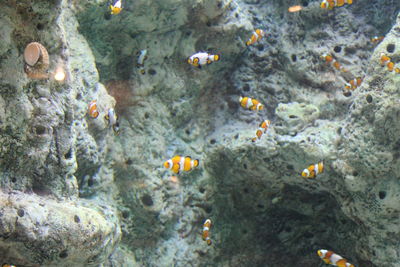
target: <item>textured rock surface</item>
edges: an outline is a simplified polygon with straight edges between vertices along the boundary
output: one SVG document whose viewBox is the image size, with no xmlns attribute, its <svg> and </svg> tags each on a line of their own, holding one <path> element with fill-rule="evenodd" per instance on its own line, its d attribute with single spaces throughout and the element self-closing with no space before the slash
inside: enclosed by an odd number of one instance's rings
<svg viewBox="0 0 400 267">
<path fill-rule="evenodd" d="M 319 1 L 301 1 L 306 8 L 299 13 L 288 13 L 287 9 L 294 1 L 168 0 L 126 2 L 120 15 L 109 15 L 108 1 L 7 1 L 1 2 L 0 83 L 0 145 L 1 199 L 0 214 L 0 261 L 13 261 L 15 265 L 68 266 L 88 266 L 102 264 L 109 266 L 318 266 L 317 248 L 332 249 L 358 266 L 399 266 L 400 260 L 397 250 L 399 207 L 398 117 L 400 76 L 379 65 L 379 54 L 384 51 L 397 63 L 400 58 L 400 19 L 395 20 L 400 4 L 392 0 L 360 2 L 330 11 L 319 9 Z M 23 53 L 25 45 L 32 41 L 41 42 L 49 51 L 51 72 L 61 60 L 67 69 L 68 79 L 63 83 L 28 80 L 23 71 Z M 176 154 L 187 155 L 201 159 L 199 168 L 174 180 L 162 166 L 163 161 Z M 200 50 L 221 54 L 222 60 L 200 70 L 187 65 L 185 58 Z M 314 181 L 299 178 L 303 168 L 323 159 L 327 170 Z M 121 134 L 115 136 L 102 117 L 114 105 L 121 118 Z M 239 95 L 254 97 L 265 104 L 265 110 L 257 113 L 241 109 L 238 103 Z M 341 93 L 344 83 L 355 76 L 365 76 L 363 84 L 348 98 Z M 243 45 L 255 27 L 265 29 L 268 37 L 248 49 Z M 212 219 L 212 246 L 207 246 L 201 238 L 201 226 L 206 217 Z M 331 53 L 349 71 L 340 73 L 319 58 L 325 52 Z M 253 145 L 251 140 L 259 123 L 267 118 L 273 121 L 268 132 Z M 101 115 L 95 120 L 87 116 L 87 104 L 97 98 Z M 147 48 L 148 55 L 143 76 L 136 64 L 137 52 Z M 377 46 L 368 41 L 373 35 L 386 35 L 384 41 Z M 98 226 L 85 232 L 89 221 Z M 395 44 L 394 52 L 386 52 L 389 44 Z M 36 250 L 43 244 L 51 246 L 43 251 Z M 74 221 L 75 215 L 79 215 L 80 223 Z M 39 214 L 48 214 L 44 220 Z"/>
</svg>

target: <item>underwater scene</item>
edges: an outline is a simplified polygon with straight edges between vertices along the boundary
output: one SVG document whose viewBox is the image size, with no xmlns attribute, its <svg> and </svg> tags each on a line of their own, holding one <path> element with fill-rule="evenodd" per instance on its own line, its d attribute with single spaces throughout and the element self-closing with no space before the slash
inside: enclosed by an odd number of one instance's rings
<svg viewBox="0 0 400 267">
<path fill-rule="evenodd" d="M 0 0 L 0 267 L 210 267 L 400 267 L 400 0 Z"/>
</svg>

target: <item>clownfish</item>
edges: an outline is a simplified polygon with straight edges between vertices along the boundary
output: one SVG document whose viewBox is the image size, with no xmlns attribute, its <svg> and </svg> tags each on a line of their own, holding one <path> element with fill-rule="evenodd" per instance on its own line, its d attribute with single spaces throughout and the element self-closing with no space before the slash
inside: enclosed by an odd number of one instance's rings
<svg viewBox="0 0 400 267">
<path fill-rule="evenodd" d="M 260 29 L 256 29 L 253 33 L 249 40 L 246 43 L 247 46 L 251 45 L 262 39 L 264 37 L 265 33 L 264 31 Z"/>
<path fill-rule="evenodd" d="M 205 242 L 206 240 L 207 245 L 211 245 L 212 243 L 212 242 L 210 238 L 209 232 L 211 227 L 211 220 L 209 219 L 207 219 L 204 223 L 203 225 L 202 238 Z"/>
<path fill-rule="evenodd" d="M 147 51 L 146 49 L 139 51 L 139 55 L 137 61 L 137 66 L 139 67 L 140 71 L 140 72 L 142 75 L 145 74 L 144 63 L 145 60 L 147 60 Z"/>
<path fill-rule="evenodd" d="M 119 128 L 119 120 L 117 115 L 114 109 L 113 108 L 109 108 L 108 112 L 104 117 L 108 124 L 108 125 L 112 126 L 112 128 L 115 134 L 119 134 L 120 129 Z"/>
<path fill-rule="evenodd" d="M 329 264 L 340 267 L 355 267 L 354 265 L 350 263 L 345 259 L 332 251 L 327 250 L 323 249 L 321 249 L 317 251 L 318 256 L 327 264 Z"/>
<path fill-rule="evenodd" d="M 392 72 L 394 69 L 397 74 L 400 74 L 400 68 L 398 67 L 395 68 L 395 66 L 393 62 L 392 62 L 390 57 L 389 57 L 385 54 L 382 51 L 380 61 L 382 66 L 386 65 L 386 68 L 387 66 L 389 72 Z"/>
<path fill-rule="evenodd" d="M 316 176 L 324 171 L 324 166 L 322 161 L 316 164 L 310 165 L 308 168 L 304 169 L 302 173 L 301 172 L 302 177 L 307 178 L 315 178 Z"/>
<path fill-rule="evenodd" d="M 184 157 L 177 155 L 170 159 L 164 162 L 164 167 L 173 171 L 173 172 L 178 174 L 181 171 L 189 171 L 198 166 L 199 164 L 199 160 L 197 159 L 193 160 L 188 156 Z"/>
<path fill-rule="evenodd" d="M 187 60 L 188 63 L 196 67 L 201 68 L 202 65 L 208 65 L 212 63 L 220 60 L 220 55 L 218 54 L 214 55 L 204 52 L 198 52 L 189 57 Z"/>
<path fill-rule="evenodd" d="M 88 114 L 93 118 L 97 118 L 99 114 L 99 112 L 97 108 L 97 100 L 94 100 L 90 102 L 88 109 Z"/>
<path fill-rule="evenodd" d="M 114 5 L 110 5 L 111 13 L 113 15 L 119 14 L 121 12 L 122 8 L 122 4 L 121 0 L 118 0 Z"/>
<path fill-rule="evenodd" d="M 348 71 L 336 60 L 334 60 L 333 56 L 327 53 L 324 53 L 321 57 L 325 62 L 329 64 L 332 63 L 332 65 L 335 69 L 340 71 L 344 72 Z"/>
<path fill-rule="evenodd" d="M 353 90 L 360 86 L 362 82 L 362 78 L 360 77 L 356 77 L 358 78 L 355 78 L 351 80 L 345 84 L 345 89 L 348 90 Z"/>
<path fill-rule="evenodd" d="M 270 121 L 268 120 L 264 120 L 264 121 L 260 123 L 258 130 L 256 132 L 256 137 L 252 138 L 252 142 L 254 142 L 258 139 L 260 139 L 263 133 L 267 133 L 265 132 L 267 131 L 270 124 Z"/>
<path fill-rule="evenodd" d="M 375 36 L 370 39 L 372 43 L 380 43 L 384 38 L 384 36 L 381 36 L 377 37 L 379 36 Z"/>
<path fill-rule="evenodd" d="M 323 0 L 320 5 L 320 7 L 326 9 L 326 8 L 330 10 L 334 8 L 336 5 L 336 7 L 340 7 L 344 5 L 345 4 L 349 4 L 350 6 L 353 2 L 353 0 Z"/>
<path fill-rule="evenodd" d="M 7 264 L 3 264 L 2 267 L 17 267 L 15 265 Z"/>
<path fill-rule="evenodd" d="M 240 103 L 241 106 L 246 109 L 253 110 L 262 110 L 263 108 L 263 106 L 258 100 L 250 98 L 251 97 L 242 97 L 242 95 L 239 99 Z"/>
</svg>

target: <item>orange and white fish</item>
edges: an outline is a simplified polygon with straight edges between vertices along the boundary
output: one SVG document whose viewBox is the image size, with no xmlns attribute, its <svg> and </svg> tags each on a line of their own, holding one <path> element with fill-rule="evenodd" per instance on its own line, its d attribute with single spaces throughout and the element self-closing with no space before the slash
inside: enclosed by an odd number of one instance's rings
<svg viewBox="0 0 400 267">
<path fill-rule="evenodd" d="M 173 172 L 178 174 L 181 171 L 189 171 L 193 169 L 199 165 L 199 160 L 197 159 L 193 160 L 188 156 L 184 157 L 177 155 L 172 158 L 164 162 L 164 167 L 173 171 Z"/>
<path fill-rule="evenodd" d="M 110 108 L 107 113 L 104 117 L 108 124 L 109 125 L 111 126 L 114 132 L 114 133 L 118 135 L 120 130 L 119 127 L 119 119 L 114 109 L 112 108 Z"/>
<path fill-rule="evenodd" d="M 345 259 L 332 251 L 327 250 L 323 249 L 321 249 L 317 251 L 318 256 L 327 264 L 329 264 L 340 267 L 355 267 L 354 265 L 350 263 Z"/>
<path fill-rule="evenodd" d="M 3 264 L 2 267 L 17 267 L 15 265 L 7 264 Z"/>
<path fill-rule="evenodd" d="M 377 37 L 379 36 L 375 36 L 370 39 L 372 43 L 380 43 L 384 38 L 384 36 L 381 36 Z"/>
<path fill-rule="evenodd" d="M 147 50 L 145 49 L 143 50 L 141 50 L 138 54 L 137 65 L 140 70 L 140 72 L 142 75 L 145 74 L 144 63 L 146 59 L 147 61 Z"/>
<path fill-rule="evenodd" d="M 345 84 L 345 89 L 348 90 L 353 90 L 360 86 L 362 82 L 363 79 L 360 77 L 356 77 L 358 78 L 355 78 L 351 80 Z"/>
<path fill-rule="evenodd" d="M 88 114 L 93 118 L 97 118 L 99 114 L 99 112 L 97 108 L 97 100 L 94 100 L 90 102 L 88 109 Z"/>
<path fill-rule="evenodd" d="M 382 52 L 381 55 L 380 61 L 382 66 L 386 65 L 386 66 L 388 69 L 388 71 L 392 72 L 394 69 L 396 73 L 400 74 L 400 68 L 398 67 L 395 68 L 395 64 L 391 61 L 391 58 Z"/>
<path fill-rule="evenodd" d="M 260 139 L 263 133 L 267 133 L 265 132 L 267 131 L 269 126 L 270 126 L 270 121 L 268 120 L 264 120 L 264 121 L 260 123 L 258 130 L 256 132 L 256 137 L 252 138 L 252 142 L 254 142 L 258 139 Z"/>
<path fill-rule="evenodd" d="M 335 7 L 340 7 L 344 5 L 345 4 L 349 4 L 350 6 L 353 2 L 353 0 L 323 0 L 320 5 L 321 8 L 328 9 L 330 10 L 334 8 Z"/>
<path fill-rule="evenodd" d="M 242 95 L 239 99 L 240 103 L 241 106 L 246 109 L 253 110 L 262 110 L 263 108 L 263 106 L 258 100 L 250 98 L 251 97 L 242 97 Z"/>
<path fill-rule="evenodd" d="M 265 35 L 265 32 L 264 31 L 260 29 L 256 29 L 253 33 L 249 40 L 246 43 L 247 46 L 251 45 L 262 39 Z"/>
<path fill-rule="evenodd" d="M 206 240 L 207 245 L 211 245 L 212 243 L 211 239 L 210 238 L 210 233 L 209 233 L 211 226 L 211 220 L 209 219 L 207 219 L 204 223 L 203 225 L 202 238 L 205 242 Z"/>
<path fill-rule="evenodd" d="M 301 172 L 302 177 L 307 178 L 316 178 L 318 174 L 322 173 L 324 170 L 324 166 L 322 161 L 316 164 L 310 165 L 308 168 L 304 169 L 302 173 Z"/>
<path fill-rule="evenodd" d="M 220 60 L 220 55 L 216 54 L 214 55 L 204 52 L 199 52 L 194 54 L 187 59 L 187 62 L 192 65 L 199 68 L 204 65 L 208 65 L 212 63 Z"/>
<path fill-rule="evenodd" d="M 121 0 L 118 0 L 118 1 L 113 4 L 115 5 L 110 5 L 111 13 L 113 15 L 119 14 L 122 10 L 122 4 Z"/>
<path fill-rule="evenodd" d="M 335 69 L 340 71 L 345 72 L 347 71 L 338 61 L 334 59 L 332 55 L 327 53 L 324 53 L 321 57 L 326 63 L 331 64 L 332 62 L 332 65 Z"/>
</svg>

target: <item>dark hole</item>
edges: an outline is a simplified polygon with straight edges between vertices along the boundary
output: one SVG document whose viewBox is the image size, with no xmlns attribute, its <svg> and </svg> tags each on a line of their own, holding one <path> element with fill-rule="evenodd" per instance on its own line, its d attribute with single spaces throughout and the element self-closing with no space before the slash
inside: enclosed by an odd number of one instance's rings
<svg viewBox="0 0 400 267">
<path fill-rule="evenodd" d="M 131 159 L 127 159 L 125 163 L 128 165 L 131 165 L 133 162 L 133 160 Z"/>
<path fill-rule="evenodd" d="M 74 221 L 77 223 L 81 222 L 80 221 L 80 220 L 79 216 L 75 215 L 74 217 Z"/>
<path fill-rule="evenodd" d="M 206 206 L 204 209 L 207 214 L 208 212 L 208 214 L 212 212 L 212 206 Z"/>
<path fill-rule="evenodd" d="M 190 36 L 191 34 L 191 32 L 189 31 L 185 33 L 187 34 L 185 35 Z"/>
<path fill-rule="evenodd" d="M 372 100 L 372 96 L 368 94 L 366 97 L 366 101 L 369 103 L 371 103 L 373 99 Z"/>
<path fill-rule="evenodd" d="M 146 206 L 151 206 L 153 205 L 153 201 L 151 196 L 148 194 L 146 194 L 142 196 L 141 199 L 142 203 Z"/>
<path fill-rule="evenodd" d="M 186 129 L 185 132 L 187 135 L 190 135 L 190 130 L 188 129 Z"/>
<path fill-rule="evenodd" d="M 155 75 L 157 72 L 153 69 L 149 69 L 149 74 L 151 75 Z"/>
<path fill-rule="evenodd" d="M 38 135 L 42 135 L 46 132 L 46 128 L 43 126 L 39 125 L 35 127 L 36 134 Z"/>
<path fill-rule="evenodd" d="M 247 164 L 243 164 L 243 168 L 246 169 L 247 169 Z"/>
<path fill-rule="evenodd" d="M 91 176 L 88 180 L 88 186 L 90 187 L 94 185 L 94 180 Z"/>
<path fill-rule="evenodd" d="M 25 213 L 23 209 L 19 209 L 17 212 L 17 213 L 19 217 L 23 217 Z"/>
<path fill-rule="evenodd" d="M 297 61 L 297 56 L 294 54 L 292 54 L 291 57 L 292 61 L 295 62 Z"/>
<path fill-rule="evenodd" d="M 358 172 L 357 171 L 353 171 L 353 176 L 358 176 Z"/>
<path fill-rule="evenodd" d="M 264 208 L 264 205 L 260 204 L 258 204 L 257 207 L 260 208 Z"/>
<path fill-rule="evenodd" d="M 340 53 L 342 49 L 341 46 L 335 46 L 334 48 L 334 52 L 339 53 Z"/>
<path fill-rule="evenodd" d="M 71 159 L 72 157 L 72 148 L 70 148 L 68 152 L 64 155 L 65 159 Z"/>
<path fill-rule="evenodd" d="M 104 19 L 106 20 L 110 20 L 112 15 L 111 16 L 110 12 L 106 12 L 105 14 L 104 12 Z"/>
<path fill-rule="evenodd" d="M 234 139 L 238 139 L 239 138 L 239 134 L 236 134 L 234 137 Z"/>
<path fill-rule="evenodd" d="M 38 30 L 43 30 L 44 29 L 44 25 L 40 23 L 38 23 L 36 27 L 37 27 Z"/>
<path fill-rule="evenodd" d="M 342 127 L 339 127 L 337 130 L 337 134 L 339 134 L 340 135 L 342 131 Z"/>
<path fill-rule="evenodd" d="M 249 189 L 248 188 L 244 188 L 243 191 L 245 193 L 249 193 Z"/>
<path fill-rule="evenodd" d="M 211 22 L 209 21 L 207 21 L 206 24 L 208 27 L 211 27 Z"/>
<path fill-rule="evenodd" d="M 211 139 L 210 141 L 210 145 L 211 143 L 212 145 L 216 143 L 216 140 L 215 139 Z"/>
<path fill-rule="evenodd" d="M 222 2 L 218 2 L 217 5 L 218 8 L 221 8 L 222 6 Z"/>
<path fill-rule="evenodd" d="M 145 119 L 148 119 L 150 115 L 147 113 L 144 114 Z"/>
<path fill-rule="evenodd" d="M 78 100 L 82 99 L 82 96 L 79 92 L 76 97 L 77 101 Z"/>
<path fill-rule="evenodd" d="M 171 112 L 171 116 L 174 117 L 176 116 L 176 112 Z"/>
<path fill-rule="evenodd" d="M 123 211 L 122 213 L 122 217 L 126 219 L 127 218 L 129 217 L 129 212 L 127 211 Z"/>
<path fill-rule="evenodd" d="M 308 2 L 309 1 L 306 0 L 302 1 L 302 5 L 303 7 L 307 7 L 308 6 Z"/>
<path fill-rule="evenodd" d="M 293 170 L 294 168 L 294 166 L 293 165 L 289 165 L 286 167 L 290 170 Z"/>
<path fill-rule="evenodd" d="M 11 182 L 15 183 L 17 181 L 15 177 L 11 179 Z"/>
<path fill-rule="evenodd" d="M 387 50 L 388 51 L 386 52 L 393 53 L 395 49 L 395 45 L 393 44 L 388 44 L 386 48 Z"/>
<path fill-rule="evenodd" d="M 247 84 L 245 84 L 243 88 L 243 91 L 247 92 L 250 91 L 250 86 Z"/>
<path fill-rule="evenodd" d="M 205 188 L 201 187 L 200 186 L 199 191 L 200 193 L 204 193 L 205 192 Z"/>
<path fill-rule="evenodd" d="M 263 51 L 264 50 L 264 46 L 260 44 L 260 45 L 257 46 L 257 48 L 259 51 Z"/>
<path fill-rule="evenodd" d="M 237 13 L 235 13 L 235 18 L 238 18 L 239 16 L 239 14 Z"/>
<path fill-rule="evenodd" d="M 386 192 L 384 191 L 379 191 L 379 197 L 380 199 L 384 199 L 386 196 Z"/>
<path fill-rule="evenodd" d="M 60 252 L 59 256 L 60 258 L 64 258 L 68 257 L 68 254 L 66 250 L 65 250 L 61 252 Z"/>
<path fill-rule="evenodd" d="M 298 116 L 294 115 L 289 115 L 289 118 L 294 119 L 294 118 L 298 118 Z"/>
<path fill-rule="evenodd" d="M 242 232 L 243 234 L 247 234 L 247 230 L 245 229 L 243 229 Z"/>
<path fill-rule="evenodd" d="M 349 91 L 344 91 L 343 94 L 345 97 L 349 97 L 353 94 Z"/>
</svg>

